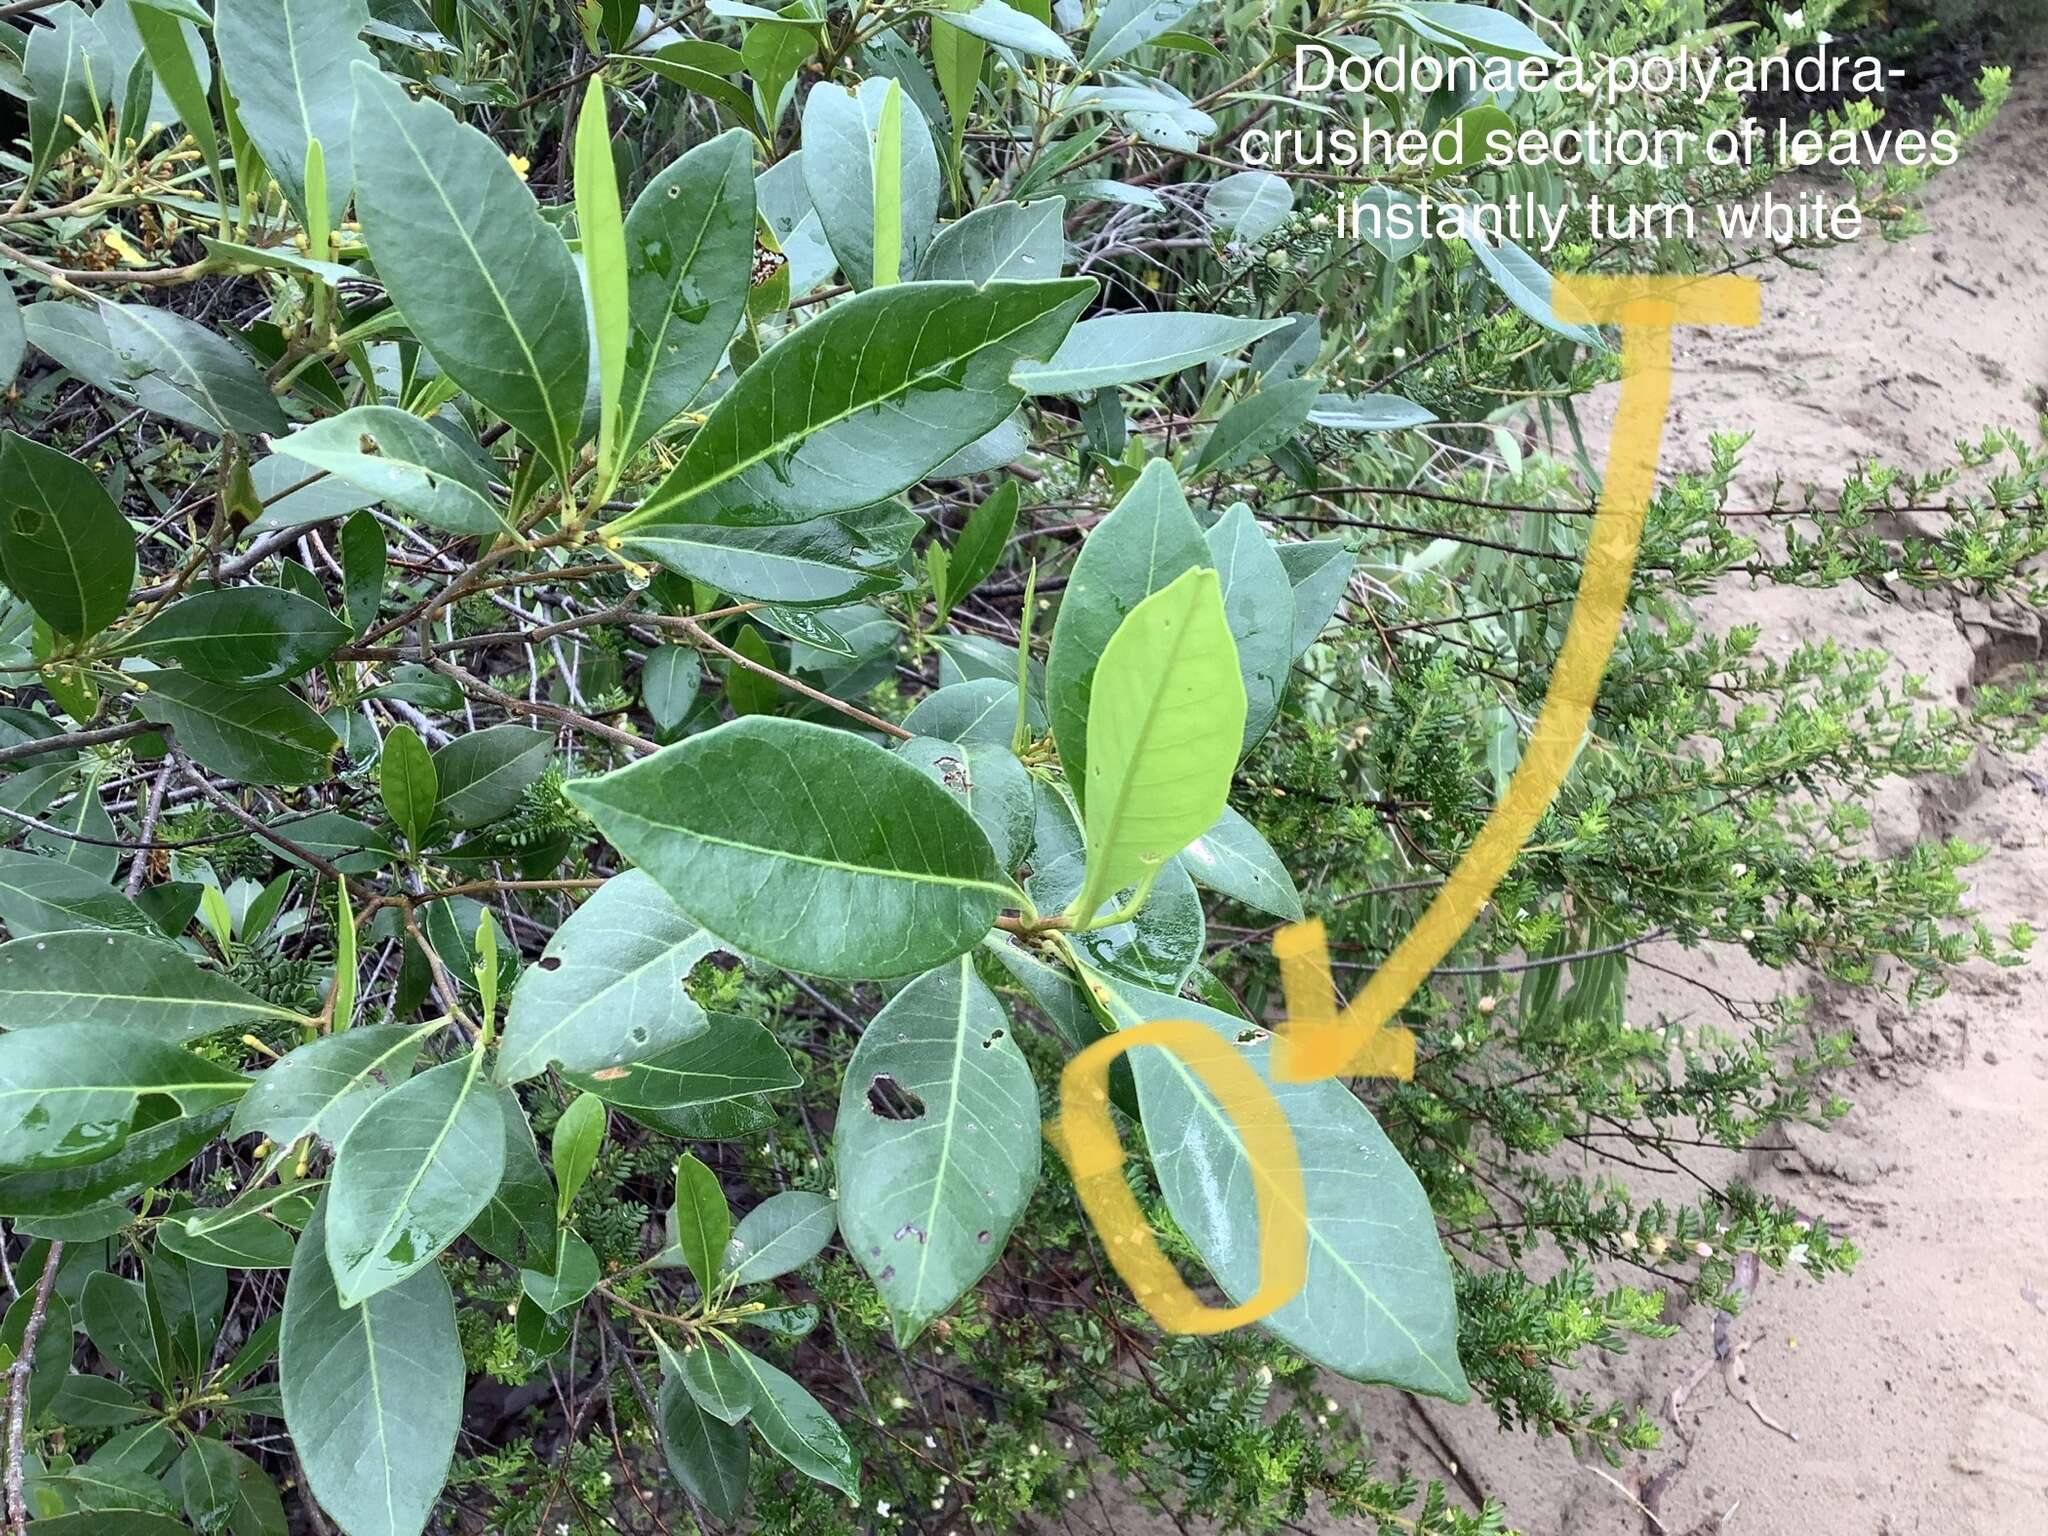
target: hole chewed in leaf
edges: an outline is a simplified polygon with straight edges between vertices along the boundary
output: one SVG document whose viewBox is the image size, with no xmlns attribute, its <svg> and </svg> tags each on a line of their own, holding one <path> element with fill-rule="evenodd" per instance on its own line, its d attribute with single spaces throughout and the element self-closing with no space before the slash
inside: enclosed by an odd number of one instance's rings
<svg viewBox="0 0 2048 1536">
<path fill-rule="evenodd" d="M 875 1075 L 868 1088 L 866 1096 L 869 1110 L 880 1118 L 897 1121 L 911 1121 L 921 1118 L 926 1112 L 926 1106 L 920 1097 L 897 1082 L 893 1076 L 884 1073 Z"/>
<path fill-rule="evenodd" d="M 537 963 L 539 969 L 550 972 L 560 969 L 562 962 L 559 956 L 543 956 Z"/>
</svg>

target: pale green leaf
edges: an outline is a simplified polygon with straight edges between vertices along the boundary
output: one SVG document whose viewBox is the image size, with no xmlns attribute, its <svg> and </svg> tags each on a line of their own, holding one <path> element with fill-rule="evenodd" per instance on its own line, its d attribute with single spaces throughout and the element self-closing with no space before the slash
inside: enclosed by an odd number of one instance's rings
<svg viewBox="0 0 2048 1536">
<path fill-rule="evenodd" d="M 1294 1140 L 1304 1177 L 1309 1266 L 1304 1289 L 1261 1324 L 1307 1357 L 1344 1375 L 1462 1402 L 1470 1394 L 1457 1354 L 1457 1315 L 1448 1265 L 1423 1188 L 1347 1084 L 1333 1079 L 1307 1084 L 1273 1083 L 1270 1070 L 1271 1041 L 1261 1029 L 1182 998 L 1111 983 L 1107 1003 L 1121 1025 L 1157 1019 L 1190 1019 L 1237 1043 L 1243 1059 L 1269 1086 Z M 1174 1218 L 1228 1296 L 1241 1301 L 1258 1287 L 1260 1233 L 1242 1136 L 1190 1068 L 1169 1052 L 1147 1049 L 1130 1057 L 1160 1187 Z"/>
<path fill-rule="evenodd" d="M 326 1204 L 328 1255 L 344 1305 L 352 1306 L 403 1281 L 434 1261 L 483 1209 L 503 1172 L 504 1140 L 500 1103 L 481 1073 L 482 1052 L 474 1051 L 414 1077 L 373 1101 L 349 1131 L 337 1153 Z"/>
<path fill-rule="evenodd" d="M 1039 395 L 1079 395 L 1110 386 L 1169 376 L 1240 350 L 1287 323 L 1284 319 L 1265 320 L 1186 312 L 1134 312 L 1095 317 L 1075 325 L 1047 362 L 1023 361 L 1011 370 L 1010 381 L 1020 390 Z"/>
<path fill-rule="evenodd" d="M 500 1082 L 514 1083 L 538 1075 L 554 1062 L 571 1071 L 592 1072 L 652 1057 L 703 1033 L 709 1027 L 703 1011 L 684 988 L 693 968 L 722 945 L 682 911 L 646 872 L 631 869 L 607 882 L 555 931 L 539 960 L 523 972 L 512 998 L 495 1073 Z"/>
<path fill-rule="evenodd" d="M 603 486 L 613 482 L 625 458 L 621 413 L 629 343 L 628 272 L 622 207 L 612 149 L 602 74 L 589 79 L 574 139 L 574 189 L 578 230 L 589 292 L 600 386 L 599 470 Z"/>
<path fill-rule="evenodd" d="M 300 1239 L 285 1295 L 279 1363 L 284 1415 L 313 1496 L 349 1536 L 421 1536 L 445 1485 L 461 1419 L 466 1370 L 450 1289 L 438 1268 L 431 1265 L 354 1305 L 342 1302 L 327 1249 L 325 1200 Z"/>
<path fill-rule="evenodd" d="M 757 1283 L 779 1277 L 813 1260 L 831 1238 L 837 1225 L 836 1207 L 830 1198 L 812 1192 L 791 1190 L 775 1194 L 749 1211 L 734 1230 L 723 1263 L 740 1284 Z"/>
<path fill-rule="evenodd" d="M 276 452 L 368 493 L 392 511 L 452 533 L 491 535 L 508 528 L 491 490 L 486 466 L 473 446 L 466 449 L 453 434 L 406 411 L 383 405 L 364 405 L 308 426 L 272 442 Z"/>
<path fill-rule="evenodd" d="M 227 88 L 233 92 L 237 119 L 302 220 L 307 213 L 303 173 L 310 141 L 317 137 L 322 144 L 330 208 L 345 208 L 354 185 L 352 123 L 354 104 L 351 70 L 357 63 L 374 70 L 374 58 L 359 36 L 369 17 L 365 0 L 217 0 L 215 36 Z"/>
<path fill-rule="evenodd" d="M 1088 723 L 1099 661 L 1114 632 L 1139 603 L 1190 569 L 1212 564 L 1212 556 L 1169 464 L 1159 459 L 1149 463 L 1135 485 L 1087 537 L 1073 570 L 1055 621 L 1045 676 L 1051 723 L 1070 786 L 1085 802 Z"/>
<path fill-rule="evenodd" d="M 1110 895 L 1131 885 L 1147 892 L 1163 864 L 1213 824 L 1224 808 L 1245 725 L 1245 692 L 1215 570 L 1192 569 L 1138 605 L 1112 635 L 1096 674 L 1087 725 L 1086 881 L 1070 912 L 1084 927 Z"/>
<path fill-rule="evenodd" d="M 1037 1183 L 1040 1163 L 1038 1101 L 1031 1075 L 997 1000 L 976 975 L 970 954 L 912 981 L 867 1025 L 846 1068 L 835 1134 L 835 1159 L 839 1172 L 839 1218 L 848 1249 L 873 1279 L 894 1319 L 898 1342 L 907 1343 L 970 1288 L 993 1264 Z"/>
</svg>

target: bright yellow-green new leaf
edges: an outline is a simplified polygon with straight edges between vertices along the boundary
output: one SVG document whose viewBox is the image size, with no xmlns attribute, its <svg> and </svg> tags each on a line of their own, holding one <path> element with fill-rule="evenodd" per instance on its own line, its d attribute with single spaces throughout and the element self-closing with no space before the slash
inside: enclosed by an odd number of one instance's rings
<svg viewBox="0 0 2048 1536">
<path fill-rule="evenodd" d="M 1197 567 L 1137 604 L 1112 635 L 1098 665 L 1087 720 L 1086 879 L 1069 915 L 1083 926 L 1112 895 L 1134 885 L 1141 899 L 1165 862 L 1211 827 L 1224 809 L 1248 706 L 1216 571 Z"/>
<path fill-rule="evenodd" d="M 606 491 L 618 473 L 620 411 L 630 330 L 623 214 L 610 137 L 603 83 L 593 76 L 579 117 L 574 150 L 574 190 L 582 254 L 588 275 L 600 380 L 599 467 Z"/>
</svg>

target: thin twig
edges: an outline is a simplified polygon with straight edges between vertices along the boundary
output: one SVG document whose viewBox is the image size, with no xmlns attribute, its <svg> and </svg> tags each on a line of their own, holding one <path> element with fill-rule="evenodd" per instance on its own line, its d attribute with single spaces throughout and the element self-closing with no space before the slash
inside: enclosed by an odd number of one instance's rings
<svg viewBox="0 0 2048 1536">
<path fill-rule="evenodd" d="M 52 1239 L 24 1330 L 17 1358 L 9 1370 L 6 1496 L 9 1529 L 13 1536 L 22 1536 L 27 1527 L 27 1512 L 23 1488 L 25 1469 L 25 1424 L 29 1379 L 33 1369 L 35 1348 L 44 1324 L 64 1245 Z"/>
</svg>

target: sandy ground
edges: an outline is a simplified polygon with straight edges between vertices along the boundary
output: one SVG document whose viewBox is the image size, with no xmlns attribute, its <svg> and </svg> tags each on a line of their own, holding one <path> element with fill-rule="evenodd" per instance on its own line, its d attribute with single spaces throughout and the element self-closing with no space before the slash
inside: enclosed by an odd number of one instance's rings
<svg viewBox="0 0 2048 1536">
<path fill-rule="evenodd" d="M 1832 1136 L 1793 1132 L 1795 1148 L 1722 1164 L 1854 1235 L 1867 1254 L 1855 1274 L 1822 1284 L 1766 1275 L 1753 1304 L 1731 1325 L 1758 1401 L 1797 1441 L 1766 1426 L 1713 1373 L 1692 1390 L 1675 1423 L 1669 1399 L 1713 1354 L 1713 1317 L 1690 1313 L 1679 1335 L 1608 1363 L 1587 1384 L 1641 1405 L 1664 1425 L 1667 1445 L 1601 1478 L 1560 1445 L 1499 1433 L 1485 1409 L 1427 1410 L 1435 1429 L 1411 1423 L 1387 1436 L 1437 1477 L 1446 1453 L 1531 1536 L 1746 1533 L 1750 1536 L 2035 1536 L 2048 1528 L 2048 956 L 2025 972 L 1973 968 L 1945 997 L 1916 1010 L 1759 970 L 1743 975 L 1715 956 L 1714 984 L 1748 997 L 1799 987 L 1813 992 L 1815 1021 L 1854 1031 L 1858 1065 L 1834 1085 L 1858 1107 Z M 2048 80 L 2026 80 L 1977 152 L 1925 196 L 1932 232 L 1898 247 L 1872 241 L 1828 255 L 1816 270 L 1769 273 L 1760 330 L 1682 336 L 1666 457 L 1696 460 L 1709 430 L 1754 429 L 1739 500 L 1768 496 L 1772 477 L 1829 484 L 1861 456 L 1930 467 L 1993 422 L 2032 431 L 2048 381 L 2048 203 L 2038 184 L 2048 153 Z M 1703 615 L 1713 625 L 1757 622 L 1774 653 L 1827 634 L 1858 648 L 1885 647 L 1941 696 L 1960 698 L 2004 667 L 2044 656 L 2044 615 L 1946 599 L 1889 601 L 1855 586 L 1827 593 L 1746 590 L 1720 592 Z M 1961 778 L 1896 787 L 1875 807 L 1877 844 L 1894 849 L 1918 837 L 1959 836 L 1989 849 L 1972 873 L 1974 902 L 1996 928 L 2016 919 L 2048 925 L 2048 748 L 2021 762 L 1983 755 Z M 1631 1008 L 1712 1021 L 1717 1005 L 1690 985 L 1638 970 Z M 1658 1496 L 1660 1526 L 1630 1496 L 1682 1458 L 1684 1467 Z M 1701 961 L 1674 949 L 1652 957 L 1702 978 Z M 1390 1415 L 1368 1396 L 1357 1405 L 1376 1425 Z"/>
</svg>

